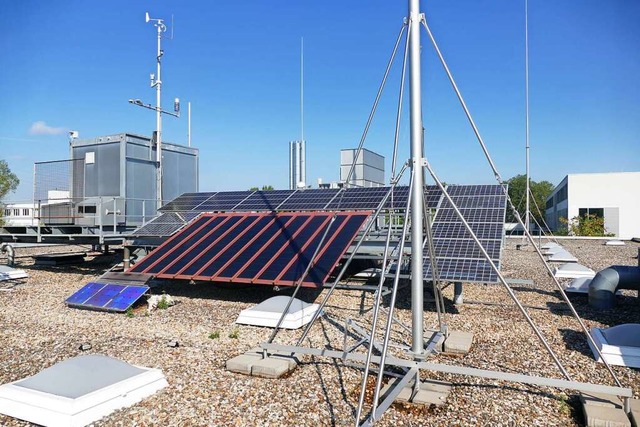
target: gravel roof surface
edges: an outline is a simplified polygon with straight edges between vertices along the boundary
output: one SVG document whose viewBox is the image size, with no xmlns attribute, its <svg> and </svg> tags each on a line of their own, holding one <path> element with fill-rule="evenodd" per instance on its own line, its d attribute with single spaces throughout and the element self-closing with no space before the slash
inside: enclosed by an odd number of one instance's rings
<svg viewBox="0 0 640 427">
<path fill-rule="evenodd" d="M 269 286 L 220 286 L 209 283 L 170 282 L 153 289 L 153 293 L 167 292 L 177 300 L 177 305 L 146 314 L 146 305 L 138 306 L 132 316 L 66 308 L 63 299 L 110 268 L 114 257 L 90 255 L 82 266 L 38 267 L 27 254 L 63 251 L 62 247 L 18 249 L 17 267 L 26 270 L 30 276 L 25 283 L 12 287 L 0 284 L 0 384 L 19 380 L 63 360 L 84 353 L 78 348 L 83 342 L 93 345 L 89 353 L 105 354 L 136 365 L 162 369 L 170 386 L 135 405 L 115 412 L 94 426 L 312 426 L 353 425 L 363 372 L 336 360 L 304 356 L 298 368 L 284 378 L 272 380 L 226 372 L 225 362 L 267 340 L 272 329 L 233 324 L 239 312 L 275 294 Z M 390 426 L 492 425 L 497 426 L 544 425 L 571 426 L 585 423 L 575 392 L 464 376 L 429 372 L 430 378 L 450 381 L 454 386 L 446 404 L 442 408 L 394 404 L 377 425 Z M 508 372 L 563 378 L 501 285 L 464 284 L 464 306 L 452 305 L 453 285 L 444 290 L 449 328 L 474 333 L 472 352 L 460 357 L 436 355 L 428 361 Z M 503 256 L 503 273 L 507 278 L 532 279 L 535 285 L 512 285 L 518 296 L 574 380 L 611 385 L 615 384 L 603 365 L 595 362 L 582 331 L 560 298 L 532 247 L 515 250 L 517 239 L 508 239 Z M 348 316 L 364 326 L 369 325 L 373 294 L 338 289 L 330 300 L 326 318 L 316 323 L 305 346 L 342 348 L 342 325 Z M 597 271 L 611 265 L 637 265 L 638 244 L 627 242 L 626 246 L 605 246 L 601 240 L 566 240 L 561 242 L 581 263 Z M 589 309 L 586 295 L 571 298 L 588 327 L 607 327 L 625 323 L 640 323 L 640 303 L 635 291 L 624 291 L 615 310 L 604 312 Z M 613 367 L 623 386 L 632 388 L 636 398 L 640 397 L 640 369 Z M 409 288 L 400 290 L 396 316 L 407 324 L 411 321 Z M 434 303 L 425 301 L 425 327 L 434 327 L 437 321 Z M 301 331 L 281 331 L 275 341 L 284 344 L 295 343 Z M 300 299 L 319 302 L 324 293 L 304 289 Z M 25 426 L 26 422 L 0 415 L 1 426 Z M 408 340 L 408 334 L 395 327 L 394 338 Z M 181 345 L 175 349 L 166 344 L 175 339 Z"/>
</svg>

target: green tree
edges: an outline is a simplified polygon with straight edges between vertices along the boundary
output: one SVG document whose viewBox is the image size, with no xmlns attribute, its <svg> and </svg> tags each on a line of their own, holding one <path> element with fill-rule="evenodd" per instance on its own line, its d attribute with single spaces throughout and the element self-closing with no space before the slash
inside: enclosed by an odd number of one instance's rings
<svg viewBox="0 0 640 427">
<path fill-rule="evenodd" d="M 261 189 L 263 191 L 269 191 L 274 190 L 274 187 L 270 185 L 263 185 Z M 256 186 L 257 187 L 252 187 L 248 190 L 251 191 L 259 191 L 260 189 L 260 188 Z"/>
<path fill-rule="evenodd" d="M 547 181 L 543 181 L 537 182 L 530 179 L 529 185 L 532 196 L 530 200 L 530 213 L 539 224 L 543 224 L 545 207 L 547 198 L 554 189 L 554 185 Z M 516 175 L 508 180 L 509 190 L 509 195 L 515 207 L 520 214 L 523 221 L 525 217 L 526 203 L 526 175 Z M 517 222 L 514 213 L 509 207 L 507 210 L 507 222 Z M 541 212 L 536 208 L 536 204 L 540 208 Z"/>
<path fill-rule="evenodd" d="M 2 200 L 8 193 L 16 190 L 19 184 L 19 179 L 10 169 L 7 162 L 4 160 L 0 160 L 0 200 Z M 4 223 L 3 222 L 2 217 L 4 214 L 4 209 L 0 209 L 0 224 Z"/>
<path fill-rule="evenodd" d="M 568 235 L 577 236 L 591 236 L 595 237 L 612 236 L 614 235 L 611 233 L 607 233 L 604 224 L 604 218 L 598 216 L 593 214 L 586 214 L 582 216 L 577 216 L 568 221 L 566 218 L 560 218 L 560 222 L 565 225 Z"/>
</svg>

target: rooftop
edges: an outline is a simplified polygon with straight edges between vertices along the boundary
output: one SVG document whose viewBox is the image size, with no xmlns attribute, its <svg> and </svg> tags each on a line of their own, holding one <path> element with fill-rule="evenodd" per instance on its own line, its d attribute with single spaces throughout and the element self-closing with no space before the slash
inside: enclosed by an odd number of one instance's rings
<svg viewBox="0 0 640 427">
<path fill-rule="evenodd" d="M 34 266 L 30 258 L 18 258 L 18 267 L 31 274 L 26 283 L 0 293 L 2 344 L 0 351 L 0 384 L 30 376 L 57 362 L 83 353 L 78 349 L 81 343 L 92 343 L 88 353 L 101 353 L 133 364 L 162 369 L 170 385 L 166 389 L 129 408 L 123 409 L 96 423 L 96 427 L 139 424 L 165 426 L 200 425 L 352 425 L 359 392 L 362 372 L 331 359 L 303 358 L 303 363 L 289 376 L 276 381 L 226 372 L 224 362 L 266 341 L 272 329 L 233 324 L 239 312 L 274 295 L 271 287 L 218 286 L 208 283 L 189 285 L 183 282 L 169 282 L 162 288 L 179 302 L 174 306 L 145 315 L 145 306 L 133 312 L 134 317 L 66 308 L 64 299 L 88 281 L 96 279 L 108 265 L 111 257 L 97 256 L 84 265 L 50 270 Z M 575 392 L 435 372 L 431 378 L 451 381 L 455 386 L 445 406 L 434 408 L 395 404 L 383 417 L 379 426 L 416 425 L 580 425 L 584 422 Z M 452 306 L 453 286 L 445 290 L 449 327 L 474 333 L 474 344 L 469 355 L 455 358 L 439 355 L 429 361 L 517 373 L 562 378 L 521 315 L 510 301 L 503 286 L 464 284 L 465 305 Z M 558 296 L 531 246 L 515 251 L 519 239 L 508 239 L 501 269 L 508 278 L 532 279 L 535 285 L 513 285 L 514 290 L 575 380 L 613 385 L 604 366 L 595 362 L 582 332 Z M 371 312 L 361 315 L 360 308 L 371 307 L 372 293 L 337 290 L 326 309 L 330 316 L 313 327 L 309 345 L 342 347 L 341 326 L 347 316 L 367 326 Z M 638 244 L 629 242 L 624 246 L 605 246 L 601 240 L 567 240 L 560 242 L 584 264 L 597 271 L 614 264 L 637 265 Z M 577 310 L 589 327 L 608 327 L 623 323 L 640 323 L 638 300 L 634 292 L 624 290 L 614 311 L 600 312 L 590 309 L 585 296 L 571 297 Z M 632 388 L 636 398 L 640 397 L 640 370 L 613 366 L 624 386 Z M 401 290 L 397 307 L 397 317 L 407 323 L 411 320 L 409 288 Z M 277 343 L 294 343 L 301 331 L 281 331 L 276 339 Z M 434 304 L 426 301 L 425 321 L 428 326 L 437 324 Z M 299 298 L 316 303 L 324 294 L 307 288 Z M 0 415 L 1 426 L 24 426 L 28 424 Z M 44 248 L 20 249 L 20 255 L 44 252 Z M 180 347 L 167 347 L 170 340 L 178 340 Z"/>
</svg>

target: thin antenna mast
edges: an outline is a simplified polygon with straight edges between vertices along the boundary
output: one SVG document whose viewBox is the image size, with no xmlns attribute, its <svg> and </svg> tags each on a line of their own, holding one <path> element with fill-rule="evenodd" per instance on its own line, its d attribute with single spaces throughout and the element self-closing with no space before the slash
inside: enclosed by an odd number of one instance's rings
<svg viewBox="0 0 640 427">
<path fill-rule="evenodd" d="M 530 222 L 530 181 L 529 158 L 529 152 L 530 148 L 529 141 L 529 64 L 528 41 L 528 0 L 525 0 L 525 122 L 526 164 L 526 195 L 525 220 L 524 224 L 526 233 L 525 234 L 529 232 Z"/>
<path fill-rule="evenodd" d="M 301 141 L 304 141 L 304 41 L 302 36 L 301 38 L 301 65 L 300 96 L 301 124 Z"/>
</svg>

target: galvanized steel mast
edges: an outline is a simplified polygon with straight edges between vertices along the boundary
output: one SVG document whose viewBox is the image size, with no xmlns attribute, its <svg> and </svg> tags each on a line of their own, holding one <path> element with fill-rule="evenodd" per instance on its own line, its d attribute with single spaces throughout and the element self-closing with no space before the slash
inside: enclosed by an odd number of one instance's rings
<svg viewBox="0 0 640 427">
<path fill-rule="evenodd" d="M 167 29 L 162 20 L 158 19 L 154 25 L 157 27 L 157 71 L 156 80 L 151 82 L 152 88 L 155 84 L 156 92 L 156 119 L 157 123 L 156 128 L 156 139 L 157 143 L 156 148 L 157 176 L 156 174 L 157 206 L 158 210 L 162 205 L 162 159 L 162 122 L 161 99 L 161 88 L 162 84 L 161 77 L 161 60 L 163 53 L 161 46 L 162 33 Z"/>
<path fill-rule="evenodd" d="M 410 75 L 410 119 L 411 165 L 413 178 L 411 193 L 411 284 L 412 328 L 412 353 L 419 358 L 424 354 L 423 309 L 423 220 L 424 216 L 423 207 L 423 163 L 422 140 L 423 131 L 421 93 L 420 30 L 421 21 L 419 0 L 409 0 L 409 29 Z"/>
</svg>

